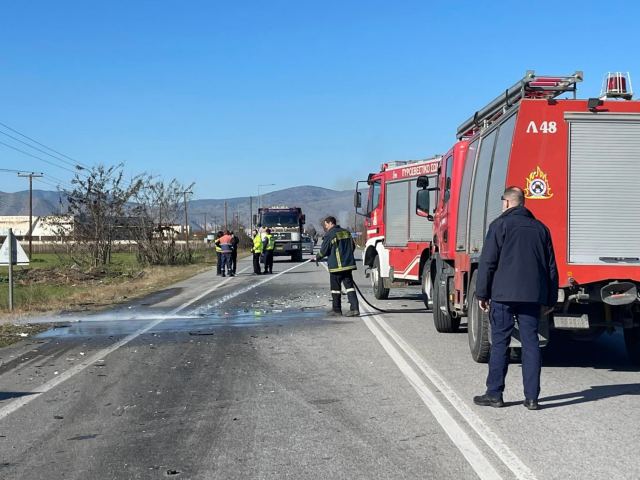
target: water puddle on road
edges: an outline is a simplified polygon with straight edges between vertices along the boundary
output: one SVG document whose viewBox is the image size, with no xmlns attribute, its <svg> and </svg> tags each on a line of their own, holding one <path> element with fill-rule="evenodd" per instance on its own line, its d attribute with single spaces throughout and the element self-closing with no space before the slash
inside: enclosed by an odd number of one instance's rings
<svg viewBox="0 0 640 480">
<path fill-rule="evenodd" d="M 87 319 L 59 325 L 35 336 L 39 339 L 73 337 L 122 336 L 131 334 L 143 328 L 153 320 L 165 319 L 148 332 L 155 333 L 188 333 L 192 335 L 212 335 L 218 330 L 225 328 L 236 328 L 275 325 L 280 326 L 327 322 L 326 312 L 321 311 L 303 310 L 290 311 L 280 310 L 253 310 L 245 309 L 239 311 L 215 313 L 208 315 L 183 317 L 177 316 L 157 316 L 153 318 L 107 318 L 107 314 L 98 319 Z"/>
</svg>

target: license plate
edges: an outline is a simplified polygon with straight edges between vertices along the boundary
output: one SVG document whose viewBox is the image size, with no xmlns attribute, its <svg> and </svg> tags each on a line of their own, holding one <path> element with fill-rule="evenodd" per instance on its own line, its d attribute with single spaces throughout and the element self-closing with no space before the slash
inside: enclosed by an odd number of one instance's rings
<svg viewBox="0 0 640 480">
<path fill-rule="evenodd" d="M 588 314 L 584 314 L 579 316 L 558 316 L 554 315 L 553 320 L 555 328 L 560 329 L 589 329 Z"/>
</svg>

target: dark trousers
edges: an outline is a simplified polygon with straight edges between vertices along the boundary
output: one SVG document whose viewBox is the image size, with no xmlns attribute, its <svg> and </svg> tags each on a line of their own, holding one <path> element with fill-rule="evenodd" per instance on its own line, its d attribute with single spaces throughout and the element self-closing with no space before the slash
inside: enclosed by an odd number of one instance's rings
<svg viewBox="0 0 640 480">
<path fill-rule="evenodd" d="M 225 275 L 225 271 L 232 275 L 231 263 L 232 259 L 230 251 L 229 253 L 223 252 L 221 256 L 222 257 L 221 268 L 222 275 Z"/>
<path fill-rule="evenodd" d="M 236 273 L 237 263 L 237 250 L 233 250 L 231 254 L 231 270 L 234 275 Z"/>
<path fill-rule="evenodd" d="M 222 253 L 217 251 L 216 250 L 217 262 L 217 274 L 220 275 L 221 275 L 222 271 Z"/>
<path fill-rule="evenodd" d="M 487 393 L 494 396 L 501 395 L 504 390 L 509 360 L 509 346 L 512 333 L 517 320 L 522 344 L 522 370 L 525 399 L 538 400 L 540 389 L 541 358 L 538 335 L 538 326 L 541 309 L 541 305 L 536 303 L 501 303 L 492 301 L 490 311 L 491 333 L 491 346 L 489 362 L 489 371 L 487 379 Z"/>
<path fill-rule="evenodd" d="M 261 270 L 260 261 L 261 253 L 253 253 L 253 269 L 255 274 L 262 274 Z"/>
<path fill-rule="evenodd" d="M 344 285 L 350 305 L 350 310 L 355 311 L 359 311 L 359 305 L 355 289 L 351 270 L 347 271 L 330 273 L 330 282 L 332 301 L 332 309 L 336 312 L 341 312 L 341 286 Z"/>
<path fill-rule="evenodd" d="M 273 273 L 273 264 L 274 254 L 273 250 L 266 250 L 265 255 L 265 273 Z"/>
</svg>

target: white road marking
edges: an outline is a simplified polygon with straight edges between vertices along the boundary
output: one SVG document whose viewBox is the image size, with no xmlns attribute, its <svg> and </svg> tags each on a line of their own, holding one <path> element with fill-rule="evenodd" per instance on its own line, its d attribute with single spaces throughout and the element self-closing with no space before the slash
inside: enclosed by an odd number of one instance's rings
<svg viewBox="0 0 640 480">
<path fill-rule="evenodd" d="M 97 352 L 88 358 L 84 363 L 78 364 L 72 367 L 33 390 L 27 395 L 18 398 L 0 408 L 0 420 L 1 420 L 30 402 L 81 372 L 98 361 L 102 360 L 111 353 L 168 319 L 170 319 L 170 315 L 175 314 L 186 308 L 227 283 L 237 277 L 229 277 L 202 294 L 184 303 L 172 311 L 165 317 L 152 322 L 110 346 Z M 284 271 L 270 276 L 261 281 L 240 290 L 236 293 L 225 296 L 225 301 L 258 287 L 300 266 L 307 264 L 310 260 L 305 262 L 299 263 Z M 249 268 L 248 267 L 240 271 L 240 273 Z"/>
<path fill-rule="evenodd" d="M 363 321 L 415 390 L 434 417 L 480 478 L 484 480 L 491 480 L 502 479 L 502 477 L 491 464 L 475 443 L 452 416 L 398 350 L 382 332 L 372 318 L 377 317 L 374 315 L 370 317 L 362 317 Z"/>
<path fill-rule="evenodd" d="M 378 323 L 432 383 L 447 399 L 451 404 L 472 428 L 514 474 L 519 480 L 535 480 L 536 476 L 500 438 L 491 429 L 455 392 L 449 385 L 391 326 L 379 315 L 374 315 Z"/>
<path fill-rule="evenodd" d="M 208 295 L 226 284 L 236 277 L 229 277 L 217 284 L 212 287 L 201 294 L 189 300 L 168 313 L 169 316 L 174 315 L 200 300 Z M 238 272 L 242 273 L 246 271 L 251 267 L 248 266 Z"/>
<path fill-rule="evenodd" d="M 359 295 L 362 310 L 370 314 L 369 317 L 361 317 L 364 322 L 388 353 L 434 415 L 438 421 L 475 470 L 476 469 L 463 450 L 437 416 L 418 388 L 423 388 L 433 396 L 432 392 L 385 336 L 383 336 L 378 327 L 382 328 L 402 351 L 409 357 L 420 370 L 445 397 L 456 411 L 463 417 L 466 422 L 498 457 L 507 468 L 512 471 L 519 480 L 538 480 L 535 475 L 517 456 L 468 406 L 455 392 L 441 376 L 383 319 L 381 315 L 374 313 L 362 300 L 362 295 Z M 457 422 L 445 411 L 456 428 L 460 428 Z M 443 404 L 433 397 L 438 406 L 444 409 Z M 464 434 L 474 447 L 477 451 L 474 441 Z M 407 375 L 406 368 L 410 371 L 411 378 Z M 419 382 L 417 386 L 414 382 L 415 378 Z M 391 351 L 387 347 L 383 341 L 387 343 Z M 498 476 L 489 478 L 502 478 Z M 323 263 L 323 267 L 328 268 Z M 375 320 L 377 324 L 371 320 Z"/>
</svg>

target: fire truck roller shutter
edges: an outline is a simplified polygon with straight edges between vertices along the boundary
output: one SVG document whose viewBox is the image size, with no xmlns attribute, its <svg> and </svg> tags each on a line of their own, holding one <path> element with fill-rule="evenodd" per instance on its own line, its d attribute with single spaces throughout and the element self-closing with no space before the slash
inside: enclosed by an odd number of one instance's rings
<svg viewBox="0 0 640 480">
<path fill-rule="evenodd" d="M 485 232 L 491 222 L 497 218 L 502 212 L 502 204 L 501 197 L 506 187 L 506 179 L 508 163 L 510 154 L 517 115 L 513 113 L 505 122 L 500 125 L 491 169 L 488 194 L 485 227 Z"/>
<path fill-rule="evenodd" d="M 481 142 L 474 178 L 470 217 L 469 248 L 469 253 L 475 253 L 481 251 L 486 233 L 489 224 L 502 213 L 502 204 L 501 197 L 505 187 L 507 169 L 515 125 L 516 115 L 512 115 L 495 130 L 486 135 Z"/>
<path fill-rule="evenodd" d="M 489 174 L 494 150 L 497 131 L 494 129 L 481 139 L 479 154 L 478 154 L 474 171 L 474 178 L 472 184 L 472 189 L 470 209 L 469 232 L 469 239 L 468 252 L 473 253 L 479 252 L 482 246 L 484 234 L 484 225 L 488 186 Z"/>
<path fill-rule="evenodd" d="M 408 212 L 410 217 L 409 222 L 409 240 L 415 242 L 430 242 L 433 238 L 433 222 L 429 221 L 424 218 L 417 215 L 416 212 L 416 195 L 418 188 L 415 178 L 410 183 L 409 201 L 410 203 Z M 435 207 L 436 204 L 436 191 L 430 191 L 430 204 Z M 430 185 L 437 185 L 437 176 L 429 176 Z"/>
<path fill-rule="evenodd" d="M 464 166 L 463 178 L 460 190 L 460 195 L 457 221 L 456 246 L 456 250 L 464 250 L 467 242 L 467 225 L 471 182 L 473 171 L 479 141 L 477 138 L 469 145 L 467 155 L 466 162 Z"/>
<path fill-rule="evenodd" d="M 386 235 L 386 246 L 406 246 L 409 234 L 408 216 L 409 210 L 409 193 L 410 179 L 400 181 L 387 183 L 386 190 L 387 199 L 385 213 Z"/>
<path fill-rule="evenodd" d="M 608 263 L 625 264 L 640 264 L 640 217 L 638 213 L 640 202 L 639 172 L 640 162 L 640 114 L 610 114 L 604 113 L 592 114 L 566 113 L 565 118 L 569 121 L 570 131 L 569 170 L 569 262 L 575 263 L 604 264 Z"/>
</svg>

